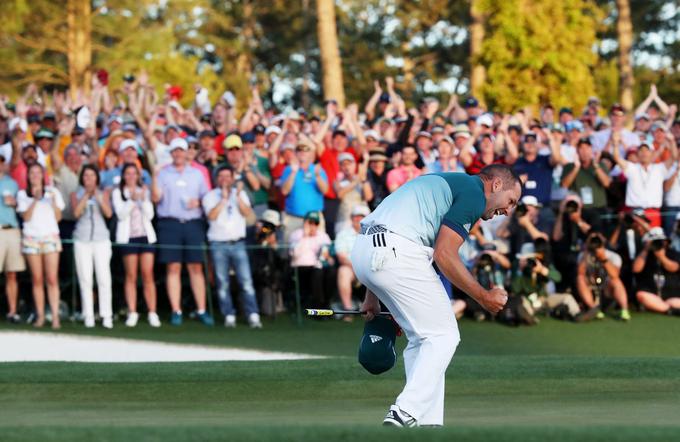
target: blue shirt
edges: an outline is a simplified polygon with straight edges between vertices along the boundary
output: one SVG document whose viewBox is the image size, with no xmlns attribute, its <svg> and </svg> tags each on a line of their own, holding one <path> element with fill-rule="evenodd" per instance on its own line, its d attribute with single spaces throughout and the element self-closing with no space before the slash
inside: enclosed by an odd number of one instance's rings
<svg viewBox="0 0 680 442">
<path fill-rule="evenodd" d="M 121 165 L 109 170 L 102 171 L 100 175 L 100 188 L 104 189 L 110 187 L 118 186 L 120 182 L 123 165 Z M 151 185 L 151 176 L 145 169 L 141 169 L 141 174 L 143 183 L 148 187 L 152 186 Z"/>
<path fill-rule="evenodd" d="M 0 225 L 9 225 L 18 228 L 18 221 L 15 208 L 6 205 L 4 199 L 5 195 L 9 195 L 15 198 L 19 189 L 17 183 L 10 177 L 4 174 L 0 179 Z"/>
<path fill-rule="evenodd" d="M 523 157 L 518 159 L 513 166 L 514 171 L 519 175 L 527 175 L 527 180 L 523 183 L 522 192 L 522 196 L 530 195 L 535 196 L 539 202 L 545 206 L 550 204 L 550 197 L 552 185 L 552 179 L 553 167 L 550 163 L 550 155 L 538 155 L 534 161 L 530 162 Z"/>
<path fill-rule="evenodd" d="M 433 247 L 442 223 L 457 232 L 463 239 L 467 238 L 470 229 L 484 212 L 486 205 L 486 199 L 481 177 L 449 172 L 423 175 L 406 183 L 389 196 L 370 214 L 362 220 L 361 225 L 383 224 L 391 231 L 424 246 Z"/>
<path fill-rule="evenodd" d="M 203 216 L 200 201 L 208 191 L 207 185 L 203 176 L 199 170 L 187 164 L 180 173 L 172 164 L 162 169 L 158 175 L 158 185 L 162 193 L 162 197 L 157 206 L 157 213 L 158 217 L 167 217 L 185 220 L 199 219 Z M 198 199 L 199 203 L 197 208 L 187 209 L 187 202 L 192 199 Z"/>
<path fill-rule="evenodd" d="M 314 164 L 311 164 L 306 171 L 301 168 L 297 171 L 294 183 L 289 194 L 286 196 L 285 205 L 285 212 L 291 215 L 299 217 L 304 217 L 309 211 L 322 211 L 324 207 L 324 203 L 323 194 L 317 185 L 314 170 Z M 292 171 L 289 165 L 284 170 L 281 179 L 281 183 L 285 183 Z M 320 175 L 324 180 L 328 181 L 325 171 L 321 168 Z"/>
</svg>

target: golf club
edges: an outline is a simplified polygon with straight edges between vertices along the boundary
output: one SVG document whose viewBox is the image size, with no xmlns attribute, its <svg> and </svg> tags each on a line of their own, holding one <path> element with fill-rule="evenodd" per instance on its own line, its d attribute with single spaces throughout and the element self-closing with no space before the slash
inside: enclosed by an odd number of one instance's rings
<svg viewBox="0 0 680 442">
<path fill-rule="evenodd" d="M 364 313 L 360 311 L 350 310 L 344 310 L 322 309 L 305 309 L 308 316 L 322 316 L 345 315 L 363 315 Z M 385 316 L 390 315 L 390 312 L 383 311 L 378 314 Z"/>
</svg>

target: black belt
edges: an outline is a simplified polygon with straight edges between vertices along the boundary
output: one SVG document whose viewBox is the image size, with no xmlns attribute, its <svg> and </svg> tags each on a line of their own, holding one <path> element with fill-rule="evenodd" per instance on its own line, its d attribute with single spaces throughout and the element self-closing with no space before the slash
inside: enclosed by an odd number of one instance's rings
<svg viewBox="0 0 680 442">
<path fill-rule="evenodd" d="M 0 225 L 0 230 L 15 229 L 19 228 L 18 227 L 11 225 Z"/>
<path fill-rule="evenodd" d="M 195 221 L 200 221 L 201 219 L 202 218 L 185 219 L 181 219 L 170 217 L 163 217 L 158 219 L 160 220 L 158 221 L 172 221 L 177 222 L 183 224 Z"/>
</svg>

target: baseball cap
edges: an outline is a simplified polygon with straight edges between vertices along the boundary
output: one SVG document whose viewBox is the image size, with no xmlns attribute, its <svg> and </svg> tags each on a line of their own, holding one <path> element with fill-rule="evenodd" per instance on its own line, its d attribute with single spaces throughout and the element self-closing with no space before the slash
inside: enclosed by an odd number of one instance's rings
<svg viewBox="0 0 680 442">
<path fill-rule="evenodd" d="M 390 103 L 391 99 L 389 94 L 388 92 L 384 92 L 380 95 L 379 100 L 380 102 L 385 103 Z"/>
<path fill-rule="evenodd" d="M 625 112 L 625 110 L 623 106 L 619 103 L 616 103 L 612 105 L 610 109 L 610 114 L 624 114 Z"/>
<path fill-rule="evenodd" d="M 364 136 L 366 139 L 371 138 L 377 141 L 381 138 L 380 137 L 377 131 L 373 130 L 368 130 L 364 132 Z"/>
<path fill-rule="evenodd" d="M 351 153 L 343 152 L 338 155 L 338 163 L 342 163 L 344 161 L 348 161 L 355 162 L 355 158 L 354 157 Z"/>
<path fill-rule="evenodd" d="M 371 153 L 369 157 L 369 161 L 384 161 L 384 162 L 388 161 L 388 158 L 384 153 L 380 152 L 373 152 L 375 153 Z"/>
<path fill-rule="evenodd" d="M 311 221 L 317 224 L 321 223 L 320 222 L 320 216 L 318 211 L 310 211 L 305 215 L 304 220 L 307 221 Z"/>
<path fill-rule="evenodd" d="M 236 148 L 240 149 L 244 146 L 243 145 L 241 137 L 237 134 L 232 134 L 228 136 L 224 139 L 223 146 L 225 149 L 229 149 Z"/>
<path fill-rule="evenodd" d="M 247 132 L 243 134 L 242 139 L 243 143 L 254 143 L 255 141 L 255 134 L 252 132 Z"/>
<path fill-rule="evenodd" d="M 440 139 L 439 143 L 446 142 L 452 145 L 454 145 L 454 141 L 451 137 L 447 136 L 445 136 Z"/>
<path fill-rule="evenodd" d="M 199 131 L 198 138 L 200 139 L 206 137 L 214 138 L 216 135 L 214 131 L 212 130 L 204 130 L 200 132 Z"/>
<path fill-rule="evenodd" d="M 542 204 L 538 202 L 537 198 L 535 196 L 531 195 L 524 195 L 526 196 L 522 197 L 521 202 L 522 203 L 527 206 L 531 206 L 539 208 L 542 207 Z"/>
<path fill-rule="evenodd" d="M 170 152 L 175 151 L 173 150 L 180 149 L 186 151 L 188 150 L 188 144 L 185 139 L 179 137 L 175 137 L 170 143 L 169 148 Z"/>
<path fill-rule="evenodd" d="M 43 121 L 46 120 L 56 120 L 56 116 L 55 112 L 51 111 L 46 111 L 43 116 Z"/>
<path fill-rule="evenodd" d="M 27 115 L 27 123 L 30 124 L 35 123 L 39 123 L 41 122 L 41 118 L 39 114 L 35 113 L 32 113 Z"/>
<path fill-rule="evenodd" d="M 476 119 L 476 123 L 481 126 L 493 127 L 493 120 L 490 114 L 483 114 Z"/>
<path fill-rule="evenodd" d="M 536 256 L 536 248 L 534 242 L 526 242 L 521 245 L 519 253 L 515 255 L 517 259 L 525 259 L 532 258 Z"/>
<path fill-rule="evenodd" d="M 589 104 L 587 105 L 596 104 L 600 104 L 600 102 L 599 98 L 595 96 L 591 96 L 590 98 L 589 96 L 587 103 Z"/>
<path fill-rule="evenodd" d="M 437 125 L 439 126 L 435 126 L 431 129 L 431 133 L 433 134 L 444 133 L 445 131 L 444 127 Z"/>
<path fill-rule="evenodd" d="M 468 125 L 463 123 L 461 124 L 457 124 L 454 129 L 453 136 L 457 137 L 461 136 L 465 138 L 470 138 L 470 135 L 471 136 Z"/>
<path fill-rule="evenodd" d="M 36 140 L 43 138 L 52 139 L 54 138 L 54 133 L 50 130 L 45 128 L 41 128 L 37 133 L 35 137 Z"/>
<path fill-rule="evenodd" d="M 263 134 L 266 132 L 266 128 L 261 124 L 256 124 L 253 129 L 253 133 L 257 135 L 258 134 Z"/>
<path fill-rule="evenodd" d="M 119 146 L 119 152 L 123 152 L 124 151 L 128 148 L 133 148 L 136 152 L 137 148 L 137 144 L 135 140 L 133 139 L 124 139 Z M 171 145 L 171 150 L 173 150 L 172 147 L 172 142 Z M 183 141 L 185 141 L 180 138 L 179 139 Z M 173 142 L 177 140 L 176 138 Z"/>
<path fill-rule="evenodd" d="M 664 131 L 666 131 L 666 127 L 664 123 L 660 121 L 656 121 L 658 122 L 653 123 L 650 129 L 651 132 L 656 131 L 654 130 L 660 129 Z"/>
<path fill-rule="evenodd" d="M 638 120 L 644 119 L 648 121 L 650 121 L 650 116 L 645 112 L 646 113 L 639 114 L 635 116 L 635 121 L 640 121 Z"/>
<path fill-rule="evenodd" d="M 281 223 L 281 216 L 279 212 L 275 210 L 267 209 L 262 214 L 260 220 L 271 224 L 276 227 L 279 227 Z"/>
<path fill-rule="evenodd" d="M 388 318 L 382 316 L 378 316 L 373 319 L 365 323 L 363 334 L 360 341 L 358 353 L 358 361 L 369 373 L 377 375 L 387 371 L 395 365 L 397 360 L 397 355 L 395 349 L 396 334 L 397 332 L 395 324 Z"/>
<path fill-rule="evenodd" d="M 367 216 L 371 213 L 369 207 L 364 204 L 358 204 L 353 207 L 353 208 L 351 212 L 351 216 Z"/>
<path fill-rule="evenodd" d="M 550 124 L 550 130 L 553 132 L 557 132 L 564 133 L 565 131 L 565 129 L 563 125 L 559 123 L 553 123 L 555 124 Z"/>
<path fill-rule="evenodd" d="M 425 131 L 419 131 L 416 136 L 416 138 L 423 137 L 430 139 L 432 138 L 431 134 L 429 132 Z"/>
<path fill-rule="evenodd" d="M 571 108 L 569 107 L 561 107 L 559 111 L 559 115 L 565 114 L 569 114 L 573 115 L 573 112 Z"/>
<path fill-rule="evenodd" d="M 577 145 L 586 144 L 592 146 L 592 143 L 589 137 L 583 137 L 579 139 Z"/>
<path fill-rule="evenodd" d="M 582 122 L 578 120 L 573 120 L 565 123 L 565 128 L 567 132 L 571 132 L 572 130 L 576 130 L 580 132 L 584 132 L 585 128 Z"/>
<path fill-rule="evenodd" d="M 341 129 L 337 129 L 333 131 L 332 136 L 333 138 L 337 136 L 342 136 L 346 137 L 347 135 L 345 131 Z"/>
<path fill-rule="evenodd" d="M 24 132 L 28 132 L 28 126 L 27 121 L 18 117 L 15 117 L 10 120 L 8 127 L 9 126 L 10 133 L 16 129 L 22 130 L 20 131 Z"/>
<path fill-rule="evenodd" d="M 287 113 L 287 117 L 291 120 L 301 120 L 301 117 L 299 113 L 295 110 L 291 110 Z"/>
<path fill-rule="evenodd" d="M 477 107 L 479 103 L 477 99 L 475 97 L 471 96 L 467 98 L 466 98 L 463 104 L 464 109 L 465 108 L 468 108 Z"/>
<path fill-rule="evenodd" d="M 529 139 L 533 139 L 535 142 L 537 139 L 537 134 L 533 132 L 527 132 L 524 136 L 524 141 L 528 141 Z"/>
<path fill-rule="evenodd" d="M 281 151 L 288 150 L 295 150 L 296 148 L 296 146 L 294 144 L 290 143 L 282 143 L 279 150 Z"/>
<path fill-rule="evenodd" d="M 663 240 L 667 239 L 662 227 L 653 227 L 647 232 L 643 235 L 642 241 L 644 242 L 648 242 L 656 240 Z"/>
<path fill-rule="evenodd" d="M 298 141 L 298 143 L 293 147 L 297 150 L 307 151 L 311 151 L 315 150 L 315 146 L 308 140 L 306 139 L 302 139 Z M 338 157 L 338 162 L 340 162 L 340 160 Z"/>
<path fill-rule="evenodd" d="M 268 135 L 272 133 L 279 134 L 283 131 L 282 130 L 279 126 L 273 125 L 267 127 L 264 133 L 266 134 L 264 135 Z"/>
</svg>

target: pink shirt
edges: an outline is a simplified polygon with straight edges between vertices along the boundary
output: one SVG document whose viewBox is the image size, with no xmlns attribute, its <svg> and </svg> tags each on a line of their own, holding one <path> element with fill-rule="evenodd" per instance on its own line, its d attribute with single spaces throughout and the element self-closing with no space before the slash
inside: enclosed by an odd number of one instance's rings
<svg viewBox="0 0 680 442">
<path fill-rule="evenodd" d="M 191 166 L 199 170 L 203 176 L 207 186 L 208 190 L 212 190 L 212 188 L 213 188 L 211 179 L 210 174 L 207 168 L 203 165 L 194 160 L 193 162 L 192 160 Z"/>
<path fill-rule="evenodd" d="M 330 238 L 325 231 L 318 229 L 316 235 L 307 237 L 303 236 L 304 232 L 302 228 L 296 230 L 291 234 L 290 239 L 292 256 L 291 263 L 291 267 L 321 267 L 321 263 L 319 257 L 322 247 L 332 244 Z"/>
<path fill-rule="evenodd" d="M 400 187 L 408 181 L 421 175 L 422 171 L 415 166 L 404 166 L 402 165 L 388 172 L 387 177 L 387 185 L 390 189 L 394 186 Z"/>
</svg>

